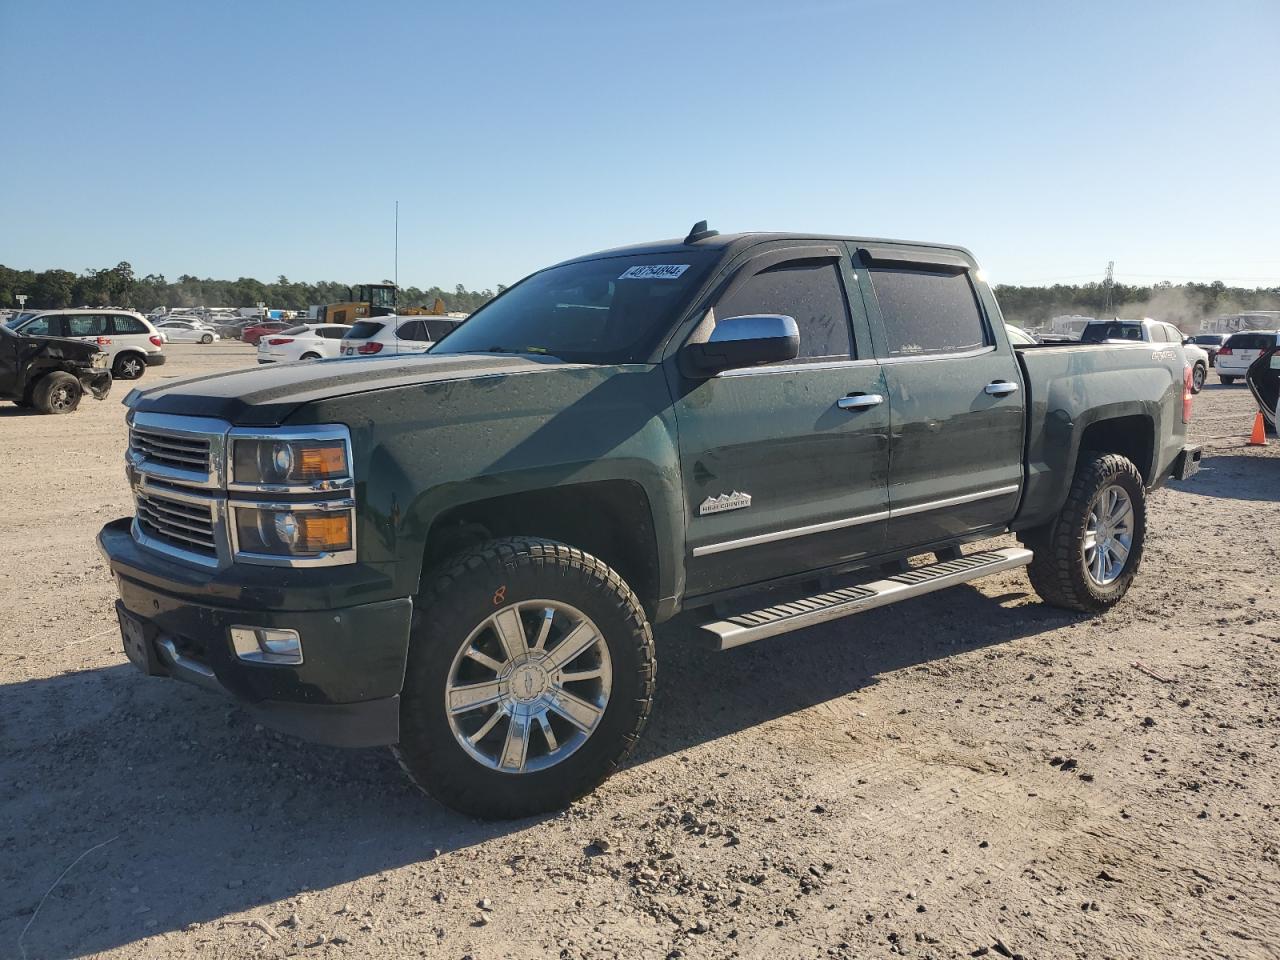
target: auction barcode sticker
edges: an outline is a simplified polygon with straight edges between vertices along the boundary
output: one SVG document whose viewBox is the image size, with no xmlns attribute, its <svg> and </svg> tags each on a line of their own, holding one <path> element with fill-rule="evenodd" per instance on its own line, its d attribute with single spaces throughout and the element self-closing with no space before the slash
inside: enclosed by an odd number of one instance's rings
<svg viewBox="0 0 1280 960">
<path fill-rule="evenodd" d="M 673 280 L 679 278 L 688 268 L 690 264 L 660 264 L 658 265 L 637 265 L 629 268 L 617 279 L 650 279 Z"/>
</svg>

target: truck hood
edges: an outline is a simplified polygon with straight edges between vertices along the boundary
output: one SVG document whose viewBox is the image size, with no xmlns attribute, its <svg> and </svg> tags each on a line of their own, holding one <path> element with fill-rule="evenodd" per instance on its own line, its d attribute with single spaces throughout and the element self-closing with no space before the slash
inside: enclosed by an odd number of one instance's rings
<svg viewBox="0 0 1280 960">
<path fill-rule="evenodd" d="M 268 365 L 177 381 L 147 390 L 130 391 L 123 403 L 139 411 L 220 418 L 238 425 L 256 426 L 277 425 L 285 421 L 297 408 L 310 402 L 362 393 L 458 380 L 532 373 L 580 367 L 549 357 L 518 355 L 459 354 L 357 359 L 338 359 Z"/>
<path fill-rule="evenodd" d="M 41 336 L 18 335 L 25 344 L 34 349 L 30 350 L 30 357 L 39 357 L 54 358 L 89 365 L 96 354 L 100 352 L 98 347 L 94 344 L 68 338 Z"/>
</svg>

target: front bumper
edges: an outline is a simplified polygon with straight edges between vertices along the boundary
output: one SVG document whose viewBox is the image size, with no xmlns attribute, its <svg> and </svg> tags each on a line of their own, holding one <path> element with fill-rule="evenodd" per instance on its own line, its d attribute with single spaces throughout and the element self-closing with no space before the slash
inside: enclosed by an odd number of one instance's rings
<svg viewBox="0 0 1280 960">
<path fill-rule="evenodd" d="M 1185 445 L 1182 450 L 1174 460 L 1169 471 L 1169 475 L 1172 479 L 1181 480 L 1187 480 L 1198 472 L 1201 463 L 1202 449 L 1199 445 Z"/>
<path fill-rule="evenodd" d="M 399 696 L 403 683 L 412 606 L 409 598 L 327 609 L 296 603 L 301 609 L 278 609 L 228 602 L 223 594 L 210 604 L 211 594 L 193 586 L 183 587 L 178 579 L 201 575 L 139 546 L 130 536 L 128 518 L 105 525 L 98 537 L 99 548 L 108 561 L 121 596 L 116 608 L 123 625 L 126 617 L 141 627 L 129 659 L 148 673 L 190 682 L 234 697 L 263 723 L 313 742 L 339 746 L 373 746 L 398 742 Z M 240 660 L 228 635 L 231 626 L 257 626 L 296 630 L 302 639 L 303 663 L 286 665 Z M 254 569 L 252 585 L 246 584 L 245 597 L 261 598 L 266 579 L 279 578 L 281 593 L 298 571 Z"/>
<path fill-rule="evenodd" d="M 166 357 L 164 353 L 145 353 L 145 362 L 148 367 L 164 365 L 166 361 Z"/>
<path fill-rule="evenodd" d="M 78 378 L 84 390 L 98 400 L 104 399 L 110 392 L 113 381 L 109 371 L 81 373 Z"/>
</svg>

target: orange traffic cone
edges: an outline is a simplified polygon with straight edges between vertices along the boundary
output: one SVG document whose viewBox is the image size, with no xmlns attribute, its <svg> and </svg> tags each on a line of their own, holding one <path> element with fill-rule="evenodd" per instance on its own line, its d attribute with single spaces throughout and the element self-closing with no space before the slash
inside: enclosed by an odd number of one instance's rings
<svg viewBox="0 0 1280 960">
<path fill-rule="evenodd" d="M 1263 414 L 1259 411 L 1256 415 L 1251 434 L 1246 446 L 1266 446 L 1265 426 Z"/>
</svg>

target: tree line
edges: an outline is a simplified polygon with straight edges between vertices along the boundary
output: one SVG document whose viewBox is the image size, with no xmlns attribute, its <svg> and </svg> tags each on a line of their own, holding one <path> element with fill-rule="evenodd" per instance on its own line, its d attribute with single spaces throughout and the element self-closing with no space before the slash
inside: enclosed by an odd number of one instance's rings
<svg viewBox="0 0 1280 960">
<path fill-rule="evenodd" d="M 113 267 L 75 272 L 63 269 L 19 270 L 0 265 L 0 307 L 18 307 L 17 295 L 26 294 L 28 310 L 89 306 L 117 306 L 148 312 L 158 307 L 250 307 L 262 302 L 272 309 L 305 310 L 308 306 L 346 301 L 349 295 L 348 285 L 336 282 L 311 283 L 292 281 L 283 275 L 270 283 L 243 277 L 233 281 L 181 275 L 174 282 L 157 273 L 138 277 L 129 262 L 122 262 Z M 472 312 L 496 295 L 491 289 L 472 291 L 459 284 L 454 289 L 406 287 L 399 290 L 399 305 L 432 307 L 438 297 L 450 312 Z M 496 293 L 506 288 L 499 283 Z"/>
<path fill-rule="evenodd" d="M 302 310 L 311 305 L 340 302 L 348 298 L 348 286 L 336 282 L 300 283 L 281 276 L 271 283 L 243 277 L 233 281 L 182 275 L 174 282 L 154 273 L 139 278 L 127 261 L 113 267 L 75 272 L 66 269 L 18 270 L 0 265 L 0 307 L 17 307 L 16 295 L 26 294 L 28 308 L 59 308 L 79 306 L 120 306 L 147 312 L 159 306 L 175 308 L 201 306 L 244 307 L 264 303 L 271 308 Z M 994 290 L 1007 320 L 1024 326 L 1041 327 L 1054 316 L 1065 314 L 1104 315 L 1109 291 L 1113 316 L 1150 316 L 1194 329 L 1206 318 L 1248 310 L 1280 310 L 1280 288 L 1242 288 L 1215 281 L 1208 283 L 1158 283 L 1140 286 L 1094 282 L 1074 285 L 1029 286 L 997 285 Z M 472 291 L 459 284 L 451 291 L 435 286 L 425 289 L 411 286 L 400 290 L 401 306 L 432 306 L 439 297 L 450 312 L 472 312 L 495 295 L 495 290 Z M 499 283 L 496 293 L 506 288 Z"/>
<path fill-rule="evenodd" d="M 1073 285 L 1030 286 L 996 285 L 995 293 L 1006 319 L 1022 326 L 1041 327 L 1053 317 L 1066 314 L 1080 314 L 1099 318 L 1113 316 L 1132 318 L 1148 316 L 1176 324 L 1191 332 L 1198 328 L 1201 321 L 1222 315 L 1251 310 L 1280 310 L 1280 287 L 1266 288 L 1231 287 L 1220 281 L 1176 284 L 1164 280 L 1146 287 L 1115 283 L 1109 289 L 1102 281 Z M 1112 307 L 1107 311 L 1108 298 Z"/>
</svg>

